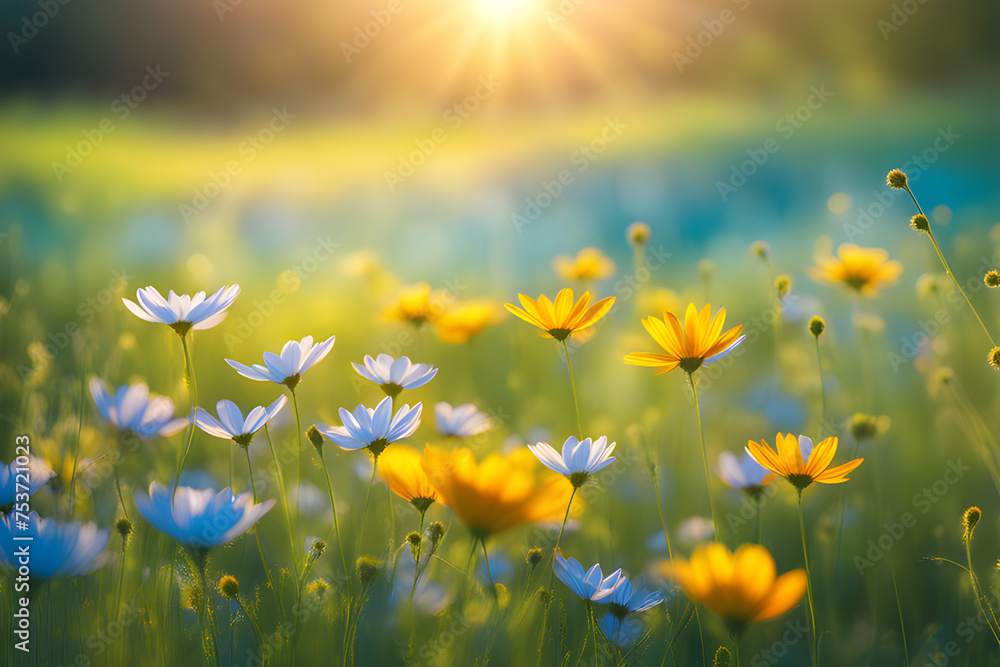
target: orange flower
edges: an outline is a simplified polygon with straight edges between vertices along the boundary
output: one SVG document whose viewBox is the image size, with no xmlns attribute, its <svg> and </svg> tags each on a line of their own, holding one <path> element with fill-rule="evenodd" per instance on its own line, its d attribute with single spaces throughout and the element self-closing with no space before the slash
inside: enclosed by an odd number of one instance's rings
<svg viewBox="0 0 1000 667">
<path fill-rule="evenodd" d="M 523 309 L 509 303 L 505 304 L 506 309 L 523 320 L 543 330 L 542 336 L 564 341 L 568 337 L 577 335 L 591 326 L 604 317 L 614 304 L 615 297 L 607 297 L 590 306 L 590 292 L 585 292 L 574 305 L 574 292 L 566 287 L 558 293 L 554 302 L 542 293 L 536 301 L 523 294 L 517 295 Z"/>
<path fill-rule="evenodd" d="M 560 476 L 549 476 L 543 481 L 537 481 L 534 471 L 536 466 L 533 457 L 527 449 L 521 449 L 521 455 L 503 456 L 493 453 L 477 465 L 471 450 L 464 447 L 449 451 L 427 445 L 422 463 L 423 469 L 445 503 L 452 508 L 457 518 L 477 537 L 482 539 L 523 523 L 561 519 L 566 510 L 572 489 Z"/>
<path fill-rule="evenodd" d="M 448 311 L 441 314 L 435 321 L 435 328 L 439 337 L 446 342 L 457 344 L 465 343 L 473 336 L 484 329 L 497 323 L 503 318 L 503 313 L 498 308 L 498 304 L 491 300 L 485 299 L 465 302 Z"/>
<path fill-rule="evenodd" d="M 722 333 L 726 312 L 723 307 L 712 318 L 710 304 L 705 306 L 699 314 L 694 304 L 690 303 L 686 310 L 683 329 L 676 315 L 666 310 L 662 321 L 652 316 L 642 321 L 646 330 L 668 354 L 646 353 L 629 353 L 624 358 L 626 364 L 655 368 L 657 375 L 666 373 L 679 366 L 690 375 L 703 364 L 715 362 L 736 347 L 745 337 L 741 337 L 742 324 Z"/>
<path fill-rule="evenodd" d="M 865 248 L 849 243 L 839 245 L 836 258 L 831 255 L 818 259 L 818 266 L 810 269 L 808 274 L 816 281 L 834 284 L 843 283 L 865 296 L 874 296 L 881 289 L 895 283 L 904 268 L 898 261 L 890 260 L 887 251 L 879 248 Z"/>
<path fill-rule="evenodd" d="M 755 461 L 765 468 L 785 478 L 797 488 L 801 490 L 813 483 L 836 484 L 848 481 L 846 475 L 860 465 L 863 459 L 859 458 L 833 468 L 829 468 L 838 447 L 838 437 L 829 437 L 814 447 L 811 440 L 805 436 L 784 435 L 779 432 L 776 436 L 777 449 L 773 451 L 763 439 L 760 444 L 749 440 L 746 450 Z"/>
<path fill-rule="evenodd" d="M 384 316 L 390 320 L 405 322 L 420 328 L 425 322 L 433 322 L 440 313 L 441 309 L 437 302 L 443 303 L 443 298 L 442 290 L 432 291 L 430 285 L 425 282 L 403 287 L 395 302 L 391 303 L 384 311 Z"/>
<path fill-rule="evenodd" d="M 556 274 L 565 280 L 576 280 L 583 281 L 600 280 L 613 275 L 616 270 L 616 264 L 599 249 L 594 247 L 588 247 L 580 250 L 576 257 L 567 254 L 558 256 L 553 260 L 552 264 Z"/>
<path fill-rule="evenodd" d="M 378 472 L 386 481 L 392 491 L 412 504 L 421 514 L 425 513 L 428 507 L 435 502 L 443 502 L 439 494 L 428 478 L 422 466 L 422 456 L 415 450 L 405 445 L 387 449 L 379 458 Z"/>
<path fill-rule="evenodd" d="M 737 635 L 749 624 L 765 621 L 781 615 L 797 604 L 806 591 L 807 581 L 805 570 L 798 569 L 776 577 L 776 567 L 772 556 L 763 546 L 745 543 L 733 553 L 722 543 L 711 543 L 696 548 L 689 562 L 679 558 L 660 564 L 659 569 L 662 573 L 675 579 L 689 599 L 704 606 L 723 619 L 730 631 Z"/>
</svg>

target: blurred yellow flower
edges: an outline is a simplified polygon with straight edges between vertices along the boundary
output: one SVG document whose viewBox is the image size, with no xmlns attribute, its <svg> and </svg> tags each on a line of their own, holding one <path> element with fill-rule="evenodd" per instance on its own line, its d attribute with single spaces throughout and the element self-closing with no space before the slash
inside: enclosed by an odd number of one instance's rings
<svg viewBox="0 0 1000 667">
<path fill-rule="evenodd" d="M 826 484 L 836 484 L 848 481 L 846 475 L 860 465 L 863 459 L 859 458 L 833 468 L 829 467 L 832 462 L 838 446 L 838 437 L 829 437 L 814 447 L 809 437 L 777 433 L 776 438 L 776 450 L 771 449 L 763 439 L 760 444 L 749 440 L 746 450 L 761 466 L 785 478 L 798 489 L 803 489 L 814 482 Z"/>
<path fill-rule="evenodd" d="M 599 280 L 609 277 L 616 272 L 616 264 L 598 248 L 592 247 L 585 247 L 575 257 L 567 254 L 557 256 L 552 263 L 553 269 L 559 277 L 567 281 L 572 280 L 586 281 Z"/>
<path fill-rule="evenodd" d="M 496 324 L 503 318 L 503 314 L 496 302 L 488 299 L 481 299 L 461 303 L 454 308 L 441 314 L 434 322 L 436 331 L 439 337 L 446 342 L 458 344 L 465 343 L 473 336 L 488 327 Z"/>
<path fill-rule="evenodd" d="M 423 469 L 445 503 L 452 508 L 457 518 L 477 537 L 482 539 L 513 527 L 522 523 L 561 519 L 566 509 L 572 489 L 560 476 L 552 475 L 541 481 L 536 480 L 534 463 L 523 456 L 534 457 L 524 448 L 522 456 L 491 454 L 478 465 L 470 449 L 464 448 L 448 451 L 428 445 L 422 461 Z"/>
<path fill-rule="evenodd" d="M 590 300 L 590 291 L 585 292 L 574 304 L 574 294 L 571 289 L 565 288 L 558 293 L 554 302 L 542 293 L 536 301 L 521 293 L 518 297 L 523 309 L 509 303 L 505 304 L 506 309 L 521 319 L 543 330 L 542 336 L 564 341 L 567 337 L 574 336 L 591 326 L 604 317 L 614 304 L 615 297 L 607 297 L 588 307 Z"/>
<path fill-rule="evenodd" d="M 396 300 L 385 309 L 384 314 L 387 320 L 404 322 L 419 327 L 428 322 L 433 322 L 442 311 L 443 298 L 442 290 L 432 291 L 430 285 L 424 281 L 417 284 L 403 287 L 398 294 Z"/>
<path fill-rule="evenodd" d="M 705 306 L 699 314 L 694 304 L 690 303 L 687 307 L 683 329 L 678 319 L 672 312 L 664 311 L 663 321 L 651 316 L 641 322 L 646 330 L 668 354 L 646 353 L 629 353 L 623 358 L 626 364 L 655 368 L 657 375 L 666 373 L 679 366 L 690 375 L 704 363 L 711 363 L 725 356 L 745 338 L 740 336 L 743 325 L 739 325 L 722 334 L 726 311 L 722 308 L 712 317 L 710 304 Z"/>
<path fill-rule="evenodd" d="M 895 283 L 903 270 L 903 266 L 897 261 L 889 259 L 888 251 L 878 248 L 863 248 L 850 243 L 844 243 L 837 248 L 837 257 L 830 255 L 818 259 L 818 266 L 809 268 L 809 276 L 817 281 L 834 284 L 843 283 L 865 296 L 874 296 L 881 289 Z"/>
<path fill-rule="evenodd" d="M 400 446 L 388 449 L 379 457 L 378 473 L 386 480 L 392 492 L 411 503 L 422 515 L 433 502 L 443 502 L 437 490 L 431 483 L 423 469 L 421 455 L 411 447 Z"/>
<path fill-rule="evenodd" d="M 679 312 L 683 306 L 682 300 L 678 294 L 670 289 L 659 287 L 642 289 L 637 291 L 637 309 L 640 313 L 659 312 L 669 311 L 670 312 Z"/>
<path fill-rule="evenodd" d="M 694 549 L 689 562 L 679 558 L 660 564 L 659 571 L 675 580 L 689 599 L 704 606 L 723 619 L 730 631 L 738 636 L 747 624 L 765 621 L 785 613 L 799 602 L 806 591 L 807 582 L 805 571 L 801 569 L 794 570 L 777 577 L 774 559 L 764 547 L 753 544 L 743 544 L 732 554 L 724 544 L 715 542 Z"/>
</svg>

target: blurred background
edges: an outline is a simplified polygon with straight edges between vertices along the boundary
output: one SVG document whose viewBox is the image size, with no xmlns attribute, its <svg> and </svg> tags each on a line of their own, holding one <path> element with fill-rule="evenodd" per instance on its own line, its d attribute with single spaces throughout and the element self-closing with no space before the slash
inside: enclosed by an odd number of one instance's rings
<svg viewBox="0 0 1000 667">
<path fill-rule="evenodd" d="M 499 303 L 569 285 L 620 301 L 594 340 L 574 348 L 582 403 L 595 430 L 632 447 L 631 485 L 619 484 L 599 501 L 607 518 L 652 497 L 643 448 L 659 451 L 670 527 L 707 510 L 691 410 L 681 377 L 657 378 L 621 363 L 622 353 L 654 349 L 637 320 L 692 301 L 727 306 L 727 322 L 754 331 L 742 356 L 706 379 L 704 409 L 710 457 L 780 431 L 840 432 L 859 409 L 892 418 L 884 464 L 888 517 L 895 517 L 958 456 L 973 461 L 976 436 L 960 437 L 973 409 L 996 427 L 995 372 L 986 366 L 983 333 L 944 285 L 917 278 L 942 269 L 928 243 L 906 225 L 915 207 L 884 183 L 889 169 L 904 168 L 960 280 L 976 283 L 996 264 L 999 200 L 1000 4 L 851 0 L 835 3 L 731 1 L 567 0 L 147 1 L 19 0 L 0 7 L 5 36 L 0 51 L 0 330 L 4 444 L 28 425 L 49 461 L 60 461 L 75 440 L 81 376 L 100 375 L 116 385 L 137 377 L 186 406 L 179 344 L 170 331 L 134 319 L 119 301 L 147 284 L 188 294 L 238 282 L 244 290 L 219 328 L 196 335 L 195 360 L 203 406 L 227 397 L 247 406 L 273 401 L 275 389 L 240 380 L 221 359 L 256 362 L 291 338 L 338 336 L 334 353 L 303 383 L 303 420 L 336 423 L 336 408 L 376 399 L 376 389 L 353 382 L 349 362 L 380 352 L 409 355 L 443 369 L 425 397 L 427 422 L 412 444 L 435 438 L 428 411 L 433 401 L 473 402 L 500 415 L 501 428 L 486 451 L 532 439 L 562 440 L 574 422 L 562 352 L 504 314 Z M 843 660 L 901 653 L 890 578 L 854 578 L 820 595 L 839 604 Z M 852 298 L 806 277 L 815 255 L 847 242 L 884 248 L 906 267 L 900 281 L 871 302 Z M 928 571 L 920 556 L 955 552 L 957 519 L 968 504 L 996 499 L 987 474 L 979 468 L 917 530 L 897 562 L 902 580 L 918 587 Z M 392 313 L 406 287 L 425 281 L 442 304 L 479 302 L 491 315 L 467 343 Z M 618 524 L 590 524 L 594 554 L 639 571 L 658 556 L 656 513 L 644 509 Z M 974 608 L 957 603 L 950 571 L 921 595 L 904 599 L 911 650 L 951 639 L 956 618 Z M 765 538 L 783 570 L 799 565 L 792 502 L 767 508 Z M 880 535 L 879 519 L 859 511 L 875 502 L 866 494 L 847 513 L 843 563 Z M 615 265 L 577 281 L 553 269 L 555 257 L 598 246 Z M 823 345 L 829 424 L 822 425 L 816 347 L 804 324 L 815 313 L 829 318 Z M 830 548 L 841 496 L 816 493 L 815 532 Z M 960 403 L 946 403 L 925 381 L 946 363 L 964 380 Z M 638 219 L 652 228 L 644 273 L 636 266 L 624 229 Z M 793 280 L 776 334 L 773 279 L 779 272 Z M 205 446 L 191 460 L 225 481 L 225 460 Z M 978 290 L 970 296 L 991 328 L 997 323 L 996 300 Z M 149 481 L 147 462 L 134 461 L 126 478 L 137 488 Z M 102 526 L 114 520 L 113 490 L 106 487 Z M 871 493 L 874 471 L 858 471 L 859 494 Z M 758 239 L 768 243 L 767 262 L 747 248 Z M 343 467 L 337 483 L 365 487 Z M 742 507 L 738 491 L 725 497 L 731 514 Z M 531 540 L 508 548 L 511 563 Z"/>
</svg>

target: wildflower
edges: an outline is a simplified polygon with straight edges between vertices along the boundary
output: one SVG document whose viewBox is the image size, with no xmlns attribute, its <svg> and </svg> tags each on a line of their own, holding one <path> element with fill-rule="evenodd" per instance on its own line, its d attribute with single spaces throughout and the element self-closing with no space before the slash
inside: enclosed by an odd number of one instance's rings
<svg viewBox="0 0 1000 667">
<path fill-rule="evenodd" d="M 133 523 L 125 516 L 118 518 L 115 524 L 115 529 L 123 541 L 123 542 L 127 542 L 134 530 Z"/>
<path fill-rule="evenodd" d="M 413 434 L 419 426 L 422 404 L 418 402 L 412 410 L 408 404 L 404 404 L 393 417 L 392 410 L 392 398 L 386 396 L 374 410 L 358 404 L 353 414 L 341 407 L 340 414 L 344 426 L 335 427 L 324 424 L 316 424 L 317 429 L 341 448 L 347 451 L 354 451 L 367 448 L 376 460 L 388 445 Z"/>
<path fill-rule="evenodd" d="M 539 483 L 530 468 L 514 456 L 491 455 L 477 464 L 471 451 L 465 447 L 448 452 L 428 445 L 422 463 L 425 472 L 445 503 L 453 510 L 456 516 L 476 537 L 484 538 L 522 523 L 560 519 L 564 512 L 571 490 L 554 478 Z"/>
<path fill-rule="evenodd" d="M 555 554 L 553 565 L 553 571 L 561 581 L 583 599 L 594 602 L 608 602 L 607 598 L 620 586 L 626 582 L 620 568 L 604 578 L 600 565 L 596 564 L 585 572 L 581 564 L 574 558 L 565 559 L 559 554 Z"/>
<path fill-rule="evenodd" d="M 855 413 L 852 417 L 849 423 L 849 430 L 856 440 L 860 440 L 873 437 L 885 432 L 889 428 L 891 421 L 887 416 L 878 416 L 861 413 Z"/>
<path fill-rule="evenodd" d="M 18 494 L 27 493 L 29 497 L 34 494 L 53 478 L 56 474 L 45 461 L 30 455 L 27 466 L 20 466 L 16 460 L 7 465 L 0 461 L 0 512 L 6 507 L 14 504 Z M 22 483 L 18 490 L 18 475 L 22 474 L 21 480 L 24 480 L 22 468 L 27 468 L 27 484 Z"/>
<path fill-rule="evenodd" d="M 543 549 L 534 546 L 533 548 L 529 549 L 526 555 L 526 562 L 533 570 L 540 563 L 544 555 Z"/>
<path fill-rule="evenodd" d="M 434 322 L 440 313 L 441 309 L 437 302 L 444 302 L 442 291 L 432 292 L 429 284 L 424 281 L 415 285 L 404 287 L 398 295 L 397 300 L 389 305 L 384 312 L 385 319 L 408 323 L 418 328 L 427 322 Z"/>
<path fill-rule="evenodd" d="M 614 304 L 615 297 L 608 297 L 590 305 L 590 292 L 585 292 L 574 304 L 574 292 L 566 287 L 558 293 L 554 302 L 543 294 L 539 296 L 537 301 L 523 294 L 518 295 L 522 308 L 509 303 L 505 304 L 506 309 L 526 322 L 543 330 L 542 336 L 564 341 L 569 337 L 578 335 L 593 325 L 605 316 Z"/>
<path fill-rule="evenodd" d="M 443 341 L 454 344 L 461 344 L 466 342 L 479 332 L 498 323 L 504 316 L 496 301 L 486 300 L 475 300 L 462 303 L 440 314 L 434 321 L 435 331 Z"/>
<path fill-rule="evenodd" d="M 16 528 L 14 519 L 11 515 L 0 519 L 0 563 L 10 569 L 25 568 L 23 557 L 18 555 L 24 544 L 31 544 L 30 562 L 26 566 L 32 579 L 42 581 L 64 577 L 74 578 L 90 573 L 106 563 L 106 556 L 102 554 L 109 540 L 109 531 L 98 529 L 94 523 L 77 522 L 62 524 L 52 519 L 42 519 L 35 511 L 28 515 L 27 529 Z"/>
<path fill-rule="evenodd" d="M 665 310 L 663 321 L 651 316 L 642 321 L 644 328 L 667 353 L 666 355 L 653 353 L 630 353 L 625 356 L 625 364 L 656 368 L 656 375 L 665 374 L 678 366 L 690 375 L 704 364 L 710 364 L 723 358 L 744 340 L 746 336 L 741 336 L 742 325 L 738 325 L 725 333 L 721 333 L 725 319 L 725 308 L 720 309 L 713 318 L 710 304 L 705 306 L 699 314 L 693 302 L 686 309 L 683 328 L 675 314 Z"/>
<path fill-rule="evenodd" d="M 172 489 L 152 482 L 147 495 L 137 490 L 133 495 L 139 513 L 155 528 L 171 537 L 183 546 L 198 551 L 204 552 L 232 541 L 247 531 L 274 506 L 277 500 L 273 499 L 255 505 L 249 491 L 235 497 L 228 487 L 217 494 L 211 489 L 200 490 L 182 486 L 172 493 Z"/>
<path fill-rule="evenodd" d="M 647 244 L 651 237 L 651 229 L 645 222 L 637 221 L 630 224 L 626 230 L 626 236 L 629 243 L 635 246 L 639 246 Z"/>
<path fill-rule="evenodd" d="M 256 432 L 265 426 L 267 422 L 274 418 L 287 402 L 287 397 L 282 395 L 268 407 L 258 406 L 252 409 L 245 418 L 239 408 L 232 402 L 228 400 L 222 400 L 217 403 L 218 420 L 203 409 L 197 410 L 196 423 L 199 428 L 210 435 L 224 439 L 231 439 L 239 446 L 245 448 L 249 446 Z"/>
<path fill-rule="evenodd" d="M 321 599 L 329 588 L 328 582 L 321 578 L 317 578 L 310 582 L 306 587 L 307 594 L 314 596 Z"/>
<path fill-rule="evenodd" d="M 420 533 L 413 531 L 407 535 L 406 540 L 411 549 L 411 556 L 415 562 L 419 562 L 422 539 Z"/>
<path fill-rule="evenodd" d="M 219 593 L 231 600 L 239 598 L 239 584 L 237 579 L 230 575 L 224 575 L 220 580 L 218 586 Z"/>
<path fill-rule="evenodd" d="M 806 591 L 807 582 L 804 570 L 798 569 L 776 577 L 775 563 L 770 553 L 762 545 L 744 544 L 733 553 L 723 544 L 715 542 L 695 548 L 689 561 L 675 557 L 672 562 L 664 562 L 659 567 L 661 572 L 675 580 L 690 600 L 704 606 L 721 618 L 734 635 L 739 635 L 747 624 L 762 622 L 779 616 L 797 604 Z"/>
<path fill-rule="evenodd" d="M 527 446 L 531 451 L 545 466 L 569 479 L 574 488 L 579 487 L 586 482 L 589 476 L 614 462 L 615 458 L 611 455 L 616 445 L 615 441 L 608 445 L 606 436 L 602 436 L 593 441 L 589 437 L 581 441 L 571 435 L 564 443 L 561 454 L 545 442 L 541 442 Z"/>
<path fill-rule="evenodd" d="M 656 591 L 648 591 L 642 583 L 634 590 L 630 581 L 623 577 L 622 584 L 613 590 L 605 601 L 610 604 L 610 612 L 617 617 L 622 618 L 629 613 L 636 613 L 645 611 L 663 602 L 663 593 Z"/>
<path fill-rule="evenodd" d="M 984 282 L 988 287 L 993 288 L 1000 286 L 1000 272 L 994 270 L 990 270 L 985 274 L 984 278 Z"/>
<path fill-rule="evenodd" d="M 360 581 L 366 585 L 372 583 L 379 575 L 382 569 L 383 563 L 370 555 L 363 555 L 356 560 L 356 571 Z"/>
<path fill-rule="evenodd" d="M 914 229 L 920 232 L 928 232 L 930 228 L 928 219 L 924 214 L 920 213 L 915 215 L 911 219 L 910 226 Z"/>
<path fill-rule="evenodd" d="M 879 248 L 863 248 L 847 242 L 838 246 L 836 259 L 832 255 L 818 259 L 818 266 L 810 269 L 809 274 L 815 281 L 834 284 L 843 283 L 864 296 L 875 296 L 879 290 L 894 284 L 903 270 L 902 264 L 894 260 L 889 260 L 888 252 Z"/>
<path fill-rule="evenodd" d="M 226 316 L 226 310 L 234 301 L 240 291 L 239 285 L 224 286 L 206 299 L 206 292 L 199 292 L 193 296 L 175 294 L 171 289 L 167 299 L 163 298 L 157 290 L 151 286 L 137 290 L 137 304 L 128 299 L 122 299 L 126 307 L 139 318 L 149 322 L 167 324 L 183 339 L 191 329 L 198 330 L 208 329 L 220 323 Z"/>
<path fill-rule="evenodd" d="M 317 451 L 322 457 L 322 448 L 324 441 L 324 437 L 313 424 L 307 429 L 306 434 L 307 438 Z"/>
<path fill-rule="evenodd" d="M 991 366 L 995 369 L 1000 370 L 1000 347 L 995 347 L 990 350 L 988 357 L 988 361 Z"/>
<path fill-rule="evenodd" d="M 714 658 L 713 667 L 730 667 L 732 658 L 732 655 L 728 648 L 724 646 L 720 646 L 717 650 Z"/>
<path fill-rule="evenodd" d="M 754 241 L 750 247 L 750 252 L 767 263 L 770 259 L 770 247 L 766 242 L 760 241 Z"/>
<path fill-rule="evenodd" d="M 413 364 L 406 356 L 395 359 L 387 354 L 379 354 L 377 360 L 366 354 L 363 365 L 351 362 L 353 367 L 359 375 L 379 386 L 387 396 L 394 398 L 403 390 L 414 389 L 427 384 L 437 374 L 438 369 L 430 365 L 421 363 Z"/>
<path fill-rule="evenodd" d="M 809 332 L 817 338 L 824 332 L 826 327 L 825 321 L 822 317 L 814 316 L 809 320 Z"/>
<path fill-rule="evenodd" d="M 229 359 L 224 360 L 241 375 L 249 379 L 259 381 L 268 381 L 285 386 L 293 392 L 303 376 L 314 365 L 327 356 L 335 342 L 335 335 L 322 342 L 314 345 L 312 336 L 306 336 L 300 341 L 291 340 L 285 343 L 279 355 L 266 351 L 263 356 L 264 364 L 254 364 L 250 367 Z"/>
<path fill-rule="evenodd" d="M 383 453 L 379 460 L 379 473 L 387 482 L 391 490 L 399 496 L 409 502 L 423 515 L 432 503 L 441 501 L 440 495 L 430 481 L 421 464 L 421 457 L 418 452 L 408 447 L 402 446 L 393 448 Z"/>
<path fill-rule="evenodd" d="M 898 169 L 892 169 L 887 176 L 887 185 L 894 189 L 907 189 L 907 177 L 905 173 Z"/>
<path fill-rule="evenodd" d="M 964 527 L 963 541 L 967 543 L 971 541 L 974 530 L 982 516 L 981 510 L 976 506 L 972 506 L 967 509 L 963 515 L 963 529 Z"/>
<path fill-rule="evenodd" d="M 790 277 L 784 274 L 780 274 L 775 280 L 775 289 L 780 299 L 787 295 L 791 287 L 791 281 Z"/>
<path fill-rule="evenodd" d="M 446 530 L 444 525 L 441 521 L 436 521 L 431 523 L 425 531 L 432 543 L 432 549 L 436 550 L 437 547 L 444 535 Z"/>
<path fill-rule="evenodd" d="M 601 280 L 614 274 L 616 270 L 616 264 L 599 249 L 592 247 L 587 247 L 579 251 L 575 258 L 570 255 L 559 255 L 552 261 L 553 268 L 558 276 L 564 280 L 573 280 L 584 281 Z"/>
<path fill-rule="evenodd" d="M 438 431 L 443 436 L 470 437 L 487 431 L 494 427 L 494 423 L 486 413 L 481 412 L 472 404 L 466 404 L 455 407 L 446 402 L 440 402 L 435 405 L 435 420 Z"/>
<path fill-rule="evenodd" d="M 89 386 L 92 397 L 102 416 L 122 432 L 131 432 L 143 438 L 148 438 L 154 435 L 170 436 L 180 431 L 188 422 L 185 418 L 174 419 L 174 403 L 168 398 L 150 393 L 147 386 L 142 383 L 121 386 L 112 396 L 105 381 L 95 377 L 91 381 Z"/>
<path fill-rule="evenodd" d="M 743 490 L 752 497 L 759 495 L 765 486 L 774 478 L 775 474 L 770 472 L 755 461 L 749 454 L 745 453 L 738 459 L 734 454 L 728 451 L 724 451 L 719 456 L 718 476 L 730 487 Z"/>
<path fill-rule="evenodd" d="M 800 435 L 797 439 L 794 435 L 777 433 L 776 438 L 777 448 L 773 451 L 763 439 L 760 444 L 749 440 L 746 450 L 761 466 L 785 478 L 798 489 L 803 489 L 814 482 L 828 484 L 842 483 L 848 481 L 846 475 L 856 468 L 864 460 L 860 458 L 833 468 L 829 468 L 837 449 L 838 437 L 829 437 L 814 447 L 812 442 L 808 437 Z"/>
</svg>

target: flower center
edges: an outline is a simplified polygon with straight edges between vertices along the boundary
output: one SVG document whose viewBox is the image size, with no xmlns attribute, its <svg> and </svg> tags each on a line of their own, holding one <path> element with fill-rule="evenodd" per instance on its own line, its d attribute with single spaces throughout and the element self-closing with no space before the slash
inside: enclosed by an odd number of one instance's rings
<svg viewBox="0 0 1000 667">
<path fill-rule="evenodd" d="M 548 333 L 555 339 L 559 341 L 564 341 L 572 332 L 572 330 L 567 328 L 554 328 L 548 330 Z"/>
<path fill-rule="evenodd" d="M 629 611 L 627 607 L 616 603 L 611 603 L 609 606 L 609 612 L 616 618 L 620 620 L 624 619 L 628 615 Z"/>
<path fill-rule="evenodd" d="M 432 498 L 416 497 L 410 500 L 410 503 L 423 515 L 427 510 L 436 500 Z"/>
<path fill-rule="evenodd" d="M 787 480 L 794 486 L 799 489 L 803 489 L 809 486 L 814 480 L 809 474 L 792 474 L 787 476 Z"/>
<path fill-rule="evenodd" d="M 404 388 L 400 385 L 393 382 L 388 382 L 380 385 L 380 387 L 384 392 L 388 396 L 394 400 Z"/>
<path fill-rule="evenodd" d="M 573 472 L 568 477 L 570 481 L 574 488 L 578 488 L 584 484 L 589 477 L 589 473 L 585 472 Z"/>
<path fill-rule="evenodd" d="M 691 374 L 701 367 L 704 361 L 704 357 L 687 357 L 680 360 L 679 365 L 684 372 Z"/>
<path fill-rule="evenodd" d="M 249 446 L 253 438 L 253 433 L 247 433 L 231 437 L 236 444 L 245 449 Z"/>
<path fill-rule="evenodd" d="M 284 379 L 281 383 L 290 389 L 288 390 L 294 391 L 301 378 L 300 373 L 296 373 L 289 376 Z"/>
<path fill-rule="evenodd" d="M 385 438 L 378 438 L 369 443 L 368 448 L 375 460 L 380 455 L 389 444 L 388 440 Z"/>
<path fill-rule="evenodd" d="M 859 275 L 850 275 L 844 277 L 843 281 L 854 289 L 859 291 L 869 283 L 867 277 Z"/>
<path fill-rule="evenodd" d="M 184 321 L 179 321 L 169 325 L 182 339 L 189 332 L 193 325 L 193 323 Z"/>
</svg>

